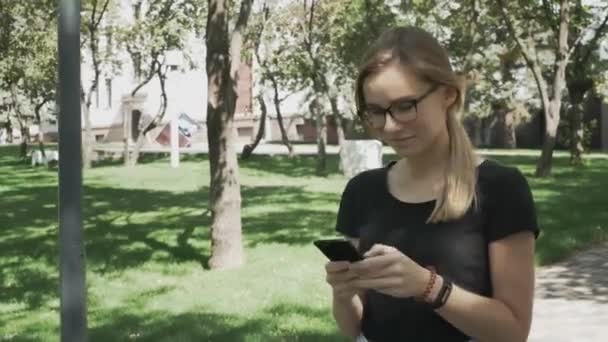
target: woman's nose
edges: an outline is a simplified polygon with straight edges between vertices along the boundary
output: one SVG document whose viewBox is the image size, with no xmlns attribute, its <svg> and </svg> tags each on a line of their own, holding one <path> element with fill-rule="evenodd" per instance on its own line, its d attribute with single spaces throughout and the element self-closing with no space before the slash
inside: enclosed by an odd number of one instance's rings
<svg viewBox="0 0 608 342">
<path fill-rule="evenodd" d="M 386 113 L 385 114 L 385 121 L 383 129 L 386 132 L 393 132 L 397 131 L 401 129 L 403 125 L 394 119 L 392 115 L 391 116 L 388 112 Z"/>
</svg>

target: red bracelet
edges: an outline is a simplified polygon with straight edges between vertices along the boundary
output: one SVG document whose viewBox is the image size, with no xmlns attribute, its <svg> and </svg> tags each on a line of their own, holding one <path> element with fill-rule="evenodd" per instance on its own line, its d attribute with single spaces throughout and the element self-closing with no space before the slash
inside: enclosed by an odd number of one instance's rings
<svg viewBox="0 0 608 342">
<path fill-rule="evenodd" d="M 437 274 L 435 268 L 431 266 L 427 266 L 429 267 L 425 267 L 431 272 L 431 275 L 426 287 L 425 290 L 422 295 L 418 296 L 416 299 L 419 301 L 424 302 L 428 302 L 430 294 L 435 284 L 436 278 L 437 278 Z"/>
</svg>

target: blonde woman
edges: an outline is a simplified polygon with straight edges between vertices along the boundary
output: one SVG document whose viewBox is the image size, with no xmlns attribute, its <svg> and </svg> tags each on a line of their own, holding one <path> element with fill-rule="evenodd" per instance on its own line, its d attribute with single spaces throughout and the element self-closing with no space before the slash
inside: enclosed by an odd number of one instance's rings
<svg viewBox="0 0 608 342">
<path fill-rule="evenodd" d="M 458 116 L 463 104 L 463 84 L 451 67 L 448 54 L 432 35 L 415 27 L 398 27 L 383 33 L 365 55 L 356 83 L 357 111 L 372 134 L 392 147 L 400 158 L 382 168 L 363 172 L 349 181 L 342 195 L 336 229 L 352 242 L 364 255 L 365 259 L 357 263 L 330 262 L 326 265 L 327 279 L 333 290 L 333 312 L 339 328 L 346 335 L 375 342 L 449 342 L 453 341 L 512 342 L 526 341 L 531 326 L 534 282 L 534 246 L 539 232 L 533 200 L 527 181 L 518 169 L 478 158 Z"/>
</svg>

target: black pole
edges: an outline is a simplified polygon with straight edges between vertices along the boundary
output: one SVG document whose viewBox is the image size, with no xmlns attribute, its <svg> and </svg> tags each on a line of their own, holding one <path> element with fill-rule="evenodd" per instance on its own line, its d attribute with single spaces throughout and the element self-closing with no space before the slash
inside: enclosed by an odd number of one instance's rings
<svg viewBox="0 0 608 342">
<path fill-rule="evenodd" d="M 81 213 L 82 179 L 82 149 L 80 95 L 80 0 L 59 0 L 58 48 L 59 64 L 59 114 L 58 118 L 59 142 L 59 228 L 61 311 L 61 341 L 86 341 L 87 337 L 85 270 L 85 256 L 84 251 Z"/>
</svg>

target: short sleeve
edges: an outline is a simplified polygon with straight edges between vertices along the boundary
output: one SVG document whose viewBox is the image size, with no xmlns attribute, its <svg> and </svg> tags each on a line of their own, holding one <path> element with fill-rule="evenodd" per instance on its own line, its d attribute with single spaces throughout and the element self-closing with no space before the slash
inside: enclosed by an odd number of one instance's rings
<svg viewBox="0 0 608 342">
<path fill-rule="evenodd" d="M 503 167 L 492 183 L 489 195 L 491 198 L 487 209 L 486 236 L 489 242 L 499 240 L 513 234 L 523 231 L 531 231 L 537 239 L 540 232 L 537 220 L 537 216 L 533 197 L 528 183 L 524 175 L 517 168 L 511 167 Z"/>
<path fill-rule="evenodd" d="M 361 210 L 359 191 L 358 183 L 360 182 L 359 175 L 349 180 L 342 194 L 337 215 L 335 230 L 343 235 L 354 238 L 358 238 L 359 236 L 358 224 L 360 223 L 359 219 Z"/>
</svg>

